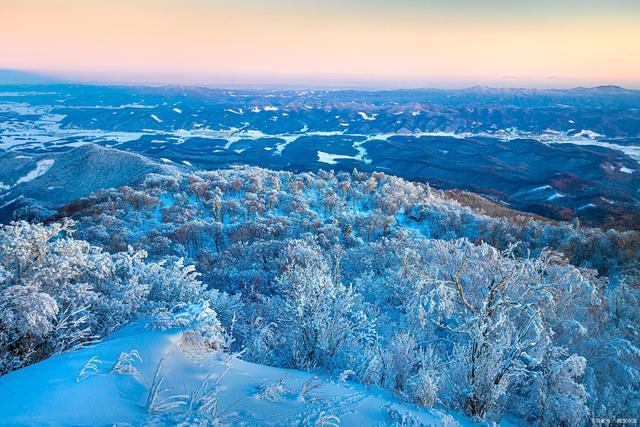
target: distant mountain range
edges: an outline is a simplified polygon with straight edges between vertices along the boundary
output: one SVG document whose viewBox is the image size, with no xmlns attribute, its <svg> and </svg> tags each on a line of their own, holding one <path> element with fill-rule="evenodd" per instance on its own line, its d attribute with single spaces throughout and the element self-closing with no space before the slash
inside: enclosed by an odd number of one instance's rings
<svg viewBox="0 0 640 427">
<path fill-rule="evenodd" d="M 207 169 L 246 164 L 298 172 L 321 169 L 379 171 L 443 187 L 474 191 L 506 206 L 565 221 L 578 217 L 591 225 L 640 229 L 640 91 L 611 86 L 562 90 L 471 88 L 459 90 L 428 89 L 379 91 L 290 91 L 227 90 L 192 87 L 101 86 L 60 84 L 13 85 L 0 86 L 0 150 L 8 151 L 0 156 L 0 206 L 5 205 L 5 219 L 9 215 L 7 202 L 33 198 L 44 201 L 48 209 L 100 187 L 123 185 L 158 167 Z M 144 155 L 136 158 L 90 149 L 93 157 L 75 148 L 89 143 Z M 76 187 L 69 178 L 76 175 L 87 187 Z"/>
<path fill-rule="evenodd" d="M 50 84 L 63 83 L 62 79 L 39 73 L 16 70 L 8 69 L 0 69 L 0 85 L 25 85 Z"/>
</svg>

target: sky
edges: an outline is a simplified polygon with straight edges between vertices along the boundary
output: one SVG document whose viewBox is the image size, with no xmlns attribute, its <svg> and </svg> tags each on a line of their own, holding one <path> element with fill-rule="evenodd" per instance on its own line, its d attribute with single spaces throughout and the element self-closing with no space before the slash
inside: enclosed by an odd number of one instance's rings
<svg viewBox="0 0 640 427">
<path fill-rule="evenodd" d="M 640 0 L 538 0 L 534 1 L 504 0 L 397 0 L 393 1 L 373 0 L 238 0 L 232 1 L 210 0 L 0 0 L 0 68 L 24 70 L 91 82 L 265 86 L 410 87 L 460 87 L 474 85 L 541 87 L 568 87 L 610 84 L 640 88 Z"/>
</svg>

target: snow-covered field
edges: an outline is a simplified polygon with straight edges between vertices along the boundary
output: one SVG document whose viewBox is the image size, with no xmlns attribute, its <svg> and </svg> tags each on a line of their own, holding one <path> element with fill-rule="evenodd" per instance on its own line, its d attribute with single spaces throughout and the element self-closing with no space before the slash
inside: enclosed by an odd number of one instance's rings
<svg viewBox="0 0 640 427">
<path fill-rule="evenodd" d="M 227 354 L 210 351 L 192 345 L 187 334 L 177 329 L 167 331 L 147 330 L 143 321 L 126 327 L 96 346 L 66 353 L 0 377 L 0 425 L 105 425 L 122 424 L 139 425 L 149 420 L 165 423 L 205 421 L 210 425 L 216 421 L 229 425 L 389 425 L 403 420 L 429 425 L 470 425 L 466 419 L 401 403 L 388 392 L 333 378 L 315 376 L 306 372 L 276 368 L 246 362 Z M 132 356 L 125 373 L 114 367 L 122 353 L 129 353 L 135 349 L 140 357 Z M 200 405 L 205 401 L 216 404 L 207 415 Z M 159 393 L 155 395 L 149 391 L 163 378 Z"/>
<path fill-rule="evenodd" d="M 330 164 L 332 165 L 337 163 L 337 160 L 344 159 L 348 159 L 357 160 L 355 156 L 344 155 L 329 153 L 321 151 L 317 152 L 318 157 L 318 161 L 323 163 Z"/>
<path fill-rule="evenodd" d="M 230 149 L 231 145 L 241 140 L 256 140 L 262 138 L 276 138 L 284 140 L 276 147 L 275 154 L 280 154 L 289 143 L 303 136 L 355 136 L 367 138 L 359 145 L 372 140 L 381 140 L 386 141 L 392 136 L 433 137 L 441 136 L 462 139 L 477 137 L 490 137 L 505 141 L 517 138 L 535 138 L 546 144 L 569 144 L 604 147 L 621 152 L 636 160 L 640 160 L 640 148 L 636 146 L 616 144 L 615 139 L 608 139 L 593 131 L 584 129 L 576 133 L 559 132 L 549 129 L 541 133 L 532 133 L 515 128 L 497 129 L 491 132 L 439 132 L 408 131 L 366 134 L 355 132 L 348 132 L 348 129 L 325 131 L 310 131 L 306 123 L 298 132 L 276 133 L 267 133 L 250 127 L 247 122 L 243 128 L 230 127 L 219 129 L 212 129 L 197 123 L 190 129 L 141 129 L 137 131 L 107 131 L 100 129 L 98 122 L 95 129 L 64 128 L 59 125 L 66 116 L 52 113 L 54 106 L 42 105 L 36 106 L 19 102 L 1 102 L 0 112 L 14 113 L 24 117 L 0 122 L 0 149 L 41 149 L 55 145 L 75 146 L 91 142 L 97 143 L 110 141 L 110 147 L 136 140 L 146 135 L 157 135 L 176 138 L 179 143 L 191 138 L 208 138 L 228 140 L 225 149 Z M 127 104 L 118 107 L 98 106 L 68 107 L 71 108 L 106 109 L 141 108 L 154 109 L 154 105 Z M 369 114 L 361 111 L 356 114 L 360 119 L 368 122 L 376 120 L 377 114 Z M 255 113 L 262 111 L 277 112 L 279 108 L 268 105 L 263 107 L 254 107 L 250 110 Z M 362 147 L 353 145 L 360 153 L 356 156 L 343 158 L 365 161 L 366 152 L 362 152 Z M 224 110 L 238 116 L 244 113 L 242 109 L 228 108 Z M 161 124 L 165 121 L 154 113 L 148 116 L 157 124 Z M 181 114 L 184 110 L 173 107 L 172 112 Z M 342 122 L 338 126 L 349 126 L 351 124 Z M 414 116 L 420 112 L 412 112 Z"/>
</svg>

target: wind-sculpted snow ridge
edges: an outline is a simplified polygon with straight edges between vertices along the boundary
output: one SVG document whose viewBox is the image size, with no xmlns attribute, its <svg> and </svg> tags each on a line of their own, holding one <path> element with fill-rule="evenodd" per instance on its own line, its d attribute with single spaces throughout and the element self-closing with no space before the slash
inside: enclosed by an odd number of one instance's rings
<svg viewBox="0 0 640 427">
<path fill-rule="evenodd" d="M 25 425 L 107 425 L 117 424 L 138 425 L 146 423 L 154 425 L 238 425 L 267 426 L 300 425 L 388 425 L 405 420 L 416 425 L 442 425 L 455 426 L 471 423 L 460 415 L 455 418 L 440 411 L 421 408 L 399 401 L 388 392 L 368 389 L 363 385 L 344 379 L 294 370 L 271 367 L 245 362 L 234 356 L 198 346 L 189 327 L 156 330 L 146 322 L 139 322 L 125 328 L 96 346 L 60 355 L 0 378 L 1 416 L 2 424 Z"/>
<path fill-rule="evenodd" d="M 478 421 L 515 420 L 517 424 L 581 425 L 595 418 L 633 418 L 640 406 L 640 359 L 637 303 L 640 298 L 638 258 L 640 239 L 637 232 L 608 232 L 538 219 L 486 202 L 464 207 L 465 195 L 445 192 L 380 173 L 294 173 L 242 167 L 233 169 L 168 175 L 150 175 L 136 186 L 101 191 L 65 206 L 47 227 L 22 223 L 2 228 L 0 235 L 0 306 L 4 314 L 0 337 L 3 373 L 94 342 L 136 319 L 148 319 L 152 329 L 189 328 L 190 346 L 237 354 L 244 361 L 281 368 L 302 370 L 350 382 L 358 391 L 385 389 L 406 403 L 451 413 L 458 411 Z M 70 360 L 82 353 L 73 366 L 81 385 L 104 381 L 105 369 L 89 348 L 54 360 Z M 289 402 L 295 387 L 287 379 L 272 381 L 283 371 L 271 370 L 267 382 L 245 377 L 246 383 L 261 384 L 254 395 Z M 179 412 L 190 393 L 172 398 L 153 387 L 152 361 L 145 369 L 153 407 Z M 107 356 L 116 371 L 130 372 L 146 349 L 128 345 Z M 283 411 L 310 411 L 326 423 L 354 415 L 305 402 L 284 405 Z M 377 402 L 375 412 L 364 423 L 411 424 L 403 409 L 381 411 Z M 194 407 L 211 407 L 227 388 L 210 395 L 206 386 L 197 393 L 210 396 Z M 0 390 L 9 395 L 8 378 L 19 378 L 20 371 L 0 379 Z M 247 374 L 270 369 L 232 362 Z M 179 375 L 172 384 L 196 383 Z M 255 413 L 238 411 L 251 424 Z M 288 424 L 316 422 L 303 416 Z M 55 225 L 72 217 L 75 224 Z M 153 335 L 162 343 L 167 335 Z"/>
</svg>

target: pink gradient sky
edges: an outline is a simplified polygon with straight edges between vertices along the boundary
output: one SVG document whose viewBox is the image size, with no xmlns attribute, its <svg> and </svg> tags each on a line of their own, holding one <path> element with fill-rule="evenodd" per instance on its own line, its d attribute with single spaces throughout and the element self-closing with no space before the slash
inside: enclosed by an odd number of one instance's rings
<svg viewBox="0 0 640 427">
<path fill-rule="evenodd" d="M 633 2 L 611 1 L 606 8 L 596 1 L 567 1 L 564 8 L 542 0 L 535 6 L 496 0 L 486 2 L 454 1 L 455 6 L 444 6 L 432 1 L 401 0 L 395 3 L 352 1 L 307 2 L 242 0 L 234 2 L 191 0 L 122 1 L 0 0 L 0 67 L 48 73 L 87 81 L 149 83 L 218 84 L 315 84 L 401 86 L 463 86 L 473 84 L 512 86 L 568 86 L 608 84 L 640 88 L 640 9 Z"/>
</svg>

